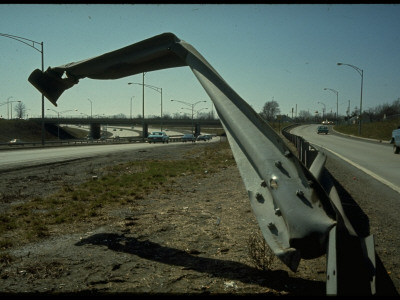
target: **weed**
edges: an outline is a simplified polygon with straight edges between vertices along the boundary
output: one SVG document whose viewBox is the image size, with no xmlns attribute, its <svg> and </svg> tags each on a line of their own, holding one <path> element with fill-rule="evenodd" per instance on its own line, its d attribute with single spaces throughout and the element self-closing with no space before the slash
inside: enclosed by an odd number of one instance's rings
<svg viewBox="0 0 400 300">
<path fill-rule="evenodd" d="M 266 270 L 270 270 L 274 261 L 275 255 L 269 247 L 260 232 L 253 232 L 250 236 L 248 240 L 248 253 L 253 263 L 256 268 L 264 271 Z"/>
</svg>

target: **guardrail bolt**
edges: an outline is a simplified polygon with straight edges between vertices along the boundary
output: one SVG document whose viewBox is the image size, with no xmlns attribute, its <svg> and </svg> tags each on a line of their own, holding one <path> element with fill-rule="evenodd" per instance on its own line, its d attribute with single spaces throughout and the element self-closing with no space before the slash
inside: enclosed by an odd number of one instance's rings
<svg viewBox="0 0 400 300">
<path fill-rule="evenodd" d="M 282 167 L 282 162 L 280 161 L 275 161 L 275 166 L 279 168 Z"/>
<path fill-rule="evenodd" d="M 258 200 L 262 200 L 263 198 L 262 194 L 260 193 L 256 193 L 256 199 Z"/>
<path fill-rule="evenodd" d="M 280 216 L 282 215 L 281 210 L 278 208 L 276 208 L 275 211 L 275 215 Z"/>
<path fill-rule="evenodd" d="M 290 157 L 292 154 L 288 149 L 286 152 L 285 150 L 284 156 L 286 157 Z"/>
<path fill-rule="evenodd" d="M 264 179 L 261 183 L 261 184 L 262 187 L 266 187 L 267 185 L 266 181 Z"/>
<path fill-rule="evenodd" d="M 304 192 L 300 190 L 297 190 L 296 193 L 297 196 L 302 197 L 304 196 Z"/>
<path fill-rule="evenodd" d="M 278 184 L 277 180 L 273 178 L 273 179 L 270 180 L 270 187 L 274 189 L 277 189 L 278 188 Z"/>
<path fill-rule="evenodd" d="M 276 229 L 276 227 L 274 223 L 272 222 L 271 221 L 268 225 L 268 227 L 271 231 L 272 230 Z"/>
</svg>

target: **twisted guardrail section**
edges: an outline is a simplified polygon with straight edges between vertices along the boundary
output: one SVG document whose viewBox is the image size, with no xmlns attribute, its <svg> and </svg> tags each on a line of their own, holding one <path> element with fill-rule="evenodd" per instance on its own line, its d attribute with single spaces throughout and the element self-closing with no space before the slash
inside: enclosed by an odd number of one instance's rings
<svg viewBox="0 0 400 300">
<path fill-rule="evenodd" d="M 296 271 L 301 259 L 311 259 L 327 254 L 327 294 L 332 295 L 340 294 L 340 286 L 337 279 L 336 249 L 341 246 L 336 243 L 338 235 L 338 225 L 346 231 L 356 235 L 346 217 L 333 187 L 327 191 L 320 183 L 326 156 L 320 151 L 308 168 L 289 148 L 279 135 L 253 110 L 251 106 L 234 91 L 194 47 L 171 33 L 164 33 L 126 47 L 91 58 L 47 69 L 44 73 L 39 68 L 32 72 L 28 79 L 55 107 L 59 98 L 63 92 L 77 84 L 84 78 L 104 80 L 121 78 L 144 72 L 187 66 L 191 69 L 213 102 L 225 131 L 243 181 L 247 190 L 251 206 L 259 224 L 260 229 L 267 243 L 276 256 L 292 270 Z M 371 270 L 368 274 L 368 279 L 371 284 L 371 293 L 374 294 L 374 275 Z M 370 264 L 374 265 L 374 253 L 366 256 Z M 367 248 L 369 252 L 371 243 L 363 243 Z"/>
</svg>

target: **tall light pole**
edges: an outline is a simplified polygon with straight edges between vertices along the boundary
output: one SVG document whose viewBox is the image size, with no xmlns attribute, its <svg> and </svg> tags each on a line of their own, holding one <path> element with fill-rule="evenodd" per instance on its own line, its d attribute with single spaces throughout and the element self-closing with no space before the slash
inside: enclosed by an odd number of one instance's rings
<svg viewBox="0 0 400 300">
<path fill-rule="evenodd" d="M 322 106 L 324 106 L 323 110 L 323 114 L 322 118 L 324 119 L 325 111 L 326 109 L 326 105 L 324 103 L 320 102 L 317 103 L 324 105 Z"/>
<path fill-rule="evenodd" d="M 92 112 L 92 102 L 89 98 L 87 99 L 90 103 L 91 111 L 91 119 L 93 117 Z"/>
<path fill-rule="evenodd" d="M 200 101 L 193 103 L 189 103 L 184 101 L 176 100 L 170 100 L 172 101 L 179 102 L 183 104 L 187 105 L 191 107 L 192 115 L 192 134 L 194 133 L 193 128 L 194 127 L 193 124 L 193 118 L 194 106 L 200 103 L 205 102 L 207 101 L 203 100 L 205 101 Z"/>
<path fill-rule="evenodd" d="M 12 103 L 15 102 L 22 102 L 19 100 L 17 101 L 10 101 L 7 103 L 11 103 L 11 107 L 9 108 L 11 108 L 10 112 L 11 118 L 12 120 Z"/>
<path fill-rule="evenodd" d="M 324 88 L 324 90 L 329 90 L 335 93 L 336 94 L 337 102 L 337 106 L 336 121 L 337 126 L 338 124 L 338 94 L 339 92 L 333 89 L 329 88 Z"/>
<path fill-rule="evenodd" d="M 2 103 L 0 106 L 6 104 L 7 104 L 7 119 L 10 119 L 10 113 L 9 104 L 11 103 L 17 102 L 21 102 L 20 100 L 10 101 L 10 99 L 14 97 L 11 96 L 9 97 L 8 97 L 6 102 Z M 12 118 L 12 104 L 11 105 L 11 120 Z"/>
<path fill-rule="evenodd" d="M 361 85 L 360 102 L 359 120 L 358 133 L 360 137 L 361 135 L 362 111 L 362 103 L 363 85 L 363 70 L 356 66 L 349 64 L 341 63 L 337 63 L 338 66 L 345 65 L 346 65 L 353 68 L 354 69 L 360 74 L 361 78 Z"/>
<path fill-rule="evenodd" d="M 56 113 L 57 113 L 57 117 L 58 127 L 57 125 L 58 131 L 58 141 L 60 138 L 60 130 L 59 132 L 60 126 L 60 114 L 61 114 L 72 111 L 78 111 L 77 109 L 69 110 L 67 110 L 59 112 L 53 109 L 49 109 L 49 108 L 46 110 L 50 110 Z"/>
<path fill-rule="evenodd" d="M 196 117 L 199 118 L 199 112 L 203 110 L 208 110 L 208 108 L 202 108 L 196 111 Z"/>
<path fill-rule="evenodd" d="M 43 50 L 44 43 L 42 42 L 38 42 L 26 38 L 13 35 L 0 33 L 0 37 L 1 36 L 13 39 L 25 44 L 41 53 L 41 65 L 42 73 L 44 70 L 44 48 Z M 42 145 L 46 144 L 45 143 L 45 136 L 44 115 L 44 96 L 42 93 L 42 141 Z M 40 44 L 42 48 L 36 48 L 36 44 Z"/>
<path fill-rule="evenodd" d="M 14 97 L 12 96 L 11 96 L 7 98 L 7 119 L 10 119 L 9 109 L 9 105 L 10 101 L 9 100 Z"/>
<path fill-rule="evenodd" d="M 9 108 L 9 104 L 11 103 L 17 102 L 21 102 L 20 100 L 10 101 L 9 100 L 9 99 L 14 97 L 11 96 L 9 97 L 8 97 L 6 102 L 0 104 L 0 106 L 7 104 L 7 119 L 10 119 L 10 115 L 9 112 L 10 112 Z M 11 120 L 12 118 L 12 104 L 11 105 Z"/>
<path fill-rule="evenodd" d="M 129 85 L 133 84 L 140 85 L 143 87 L 143 91 L 145 86 L 146 87 L 152 89 L 157 92 L 160 93 L 161 97 L 161 120 L 160 131 L 162 131 L 162 126 L 163 108 L 163 101 L 162 92 L 162 88 L 155 86 L 142 83 L 129 82 L 128 85 Z M 143 121 L 144 119 L 144 101 L 143 103 Z"/>
<path fill-rule="evenodd" d="M 142 133 L 143 131 L 142 137 L 143 142 L 144 140 L 145 136 L 145 124 L 144 107 L 144 98 L 145 100 L 144 91 L 144 77 L 146 72 L 143 72 L 142 75 Z M 134 83 L 128 83 L 128 85 L 132 84 Z"/>
<path fill-rule="evenodd" d="M 136 96 L 132 96 L 130 100 L 130 119 L 132 119 L 132 104 L 133 98 Z"/>
<path fill-rule="evenodd" d="M 196 114 L 196 118 L 200 117 L 199 116 L 200 111 L 209 109 L 207 108 L 203 108 L 195 111 L 192 111 L 192 115 L 193 113 L 192 118 L 194 115 L 195 112 Z M 190 108 L 186 108 L 182 107 L 181 109 L 191 110 Z"/>
<path fill-rule="evenodd" d="M 142 110 L 143 132 L 143 140 L 145 137 L 144 135 L 145 131 L 145 117 L 144 113 L 145 101 L 145 91 L 144 87 L 145 81 L 145 72 L 143 72 L 142 75 Z"/>
</svg>

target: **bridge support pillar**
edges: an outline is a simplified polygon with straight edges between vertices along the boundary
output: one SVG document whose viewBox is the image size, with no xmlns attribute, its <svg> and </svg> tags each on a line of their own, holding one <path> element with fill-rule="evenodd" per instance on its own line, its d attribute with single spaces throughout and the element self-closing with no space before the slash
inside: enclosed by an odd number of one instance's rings
<svg viewBox="0 0 400 300">
<path fill-rule="evenodd" d="M 143 124 L 143 128 L 142 135 L 143 139 L 147 138 L 148 134 L 148 124 L 146 123 Z"/>
<path fill-rule="evenodd" d="M 101 136 L 101 124 L 99 123 L 91 123 L 90 126 L 90 136 L 94 139 L 99 139 Z"/>
</svg>

